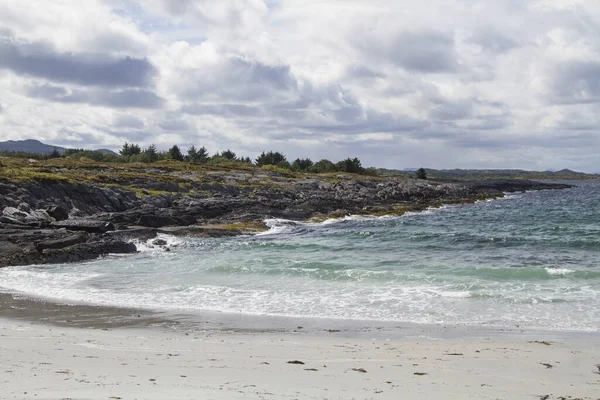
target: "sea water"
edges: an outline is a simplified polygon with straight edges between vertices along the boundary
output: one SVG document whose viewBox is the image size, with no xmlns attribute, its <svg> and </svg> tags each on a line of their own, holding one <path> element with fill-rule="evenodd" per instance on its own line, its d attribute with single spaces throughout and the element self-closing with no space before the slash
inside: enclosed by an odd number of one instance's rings
<svg viewBox="0 0 600 400">
<path fill-rule="evenodd" d="M 107 257 L 92 262 L 4 268 L 0 270 L 0 291 L 42 298 L 63 303 L 142 308 L 183 313 L 221 312 L 248 315 L 451 324 L 497 327 L 519 327 L 600 332 L 600 181 L 577 181 L 572 189 L 539 191 L 506 195 L 504 199 L 444 207 L 396 217 L 367 218 L 350 216 L 321 223 L 304 223 L 267 218 L 271 230 L 256 236 L 197 239 L 165 236 L 171 251 L 145 243 L 138 243 L 139 254 Z"/>
</svg>

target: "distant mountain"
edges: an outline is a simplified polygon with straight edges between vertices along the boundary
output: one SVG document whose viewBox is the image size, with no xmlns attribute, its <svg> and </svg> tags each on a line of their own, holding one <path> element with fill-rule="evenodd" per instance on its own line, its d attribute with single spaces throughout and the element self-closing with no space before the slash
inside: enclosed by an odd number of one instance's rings
<svg viewBox="0 0 600 400">
<path fill-rule="evenodd" d="M 553 179 L 557 180 L 562 179 L 599 179 L 600 177 L 595 174 L 588 174 L 567 169 L 548 171 L 529 171 L 517 169 L 460 169 L 444 170 L 426 169 L 427 176 L 432 179 L 441 179 L 458 181 L 463 180 L 507 179 Z M 399 170 L 387 169 L 378 169 L 379 174 L 386 175 L 415 176 L 409 169 Z"/>
<path fill-rule="evenodd" d="M 107 149 L 98 149 L 94 151 L 96 151 L 101 153 L 106 154 L 118 155 L 119 154 L 111 150 Z"/>
<path fill-rule="evenodd" d="M 62 153 L 67 149 L 59 146 L 48 145 L 41 142 L 37 140 L 28 139 L 28 140 L 11 141 L 0 142 L 0 151 L 20 152 L 24 152 L 45 154 L 50 153 L 55 149 Z"/>
<path fill-rule="evenodd" d="M 50 154 L 55 148 L 61 153 L 68 149 L 63 147 L 46 144 L 39 141 L 31 139 L 25 140 L 11 141 L 0 142 L 0 151 L 19 152 L 23 152 L 45 154 Z M 101 152 L 105 154 L 112 154 L 117 155 L 114 151 L 107 149 L 99 149 L 95 151 Z"/>
</svg>

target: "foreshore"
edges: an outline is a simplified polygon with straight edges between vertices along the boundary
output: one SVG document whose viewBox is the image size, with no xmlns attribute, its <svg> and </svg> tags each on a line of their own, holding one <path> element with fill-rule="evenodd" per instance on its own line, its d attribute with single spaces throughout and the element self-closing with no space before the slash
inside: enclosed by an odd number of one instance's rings
<svg viewBox="0 0 600 400">
<path fill-rule="evenodd" d="M 1 398 L 12 399 L 280 399 L 420 399 L 443 398 L 470 399 L 598 399 L 600 391 L 600 335 L 596 333 L 537 331 L 518 328 L 503 329 L 363 323 L 321 320 L 272 320 L 224 315 L 209 317 L 184 318 L 154 312 L 81 306 L 65 306 L 2 295 L 0 313 L 0 356 L 4 363 L 0 372 Z"/>
</svg>

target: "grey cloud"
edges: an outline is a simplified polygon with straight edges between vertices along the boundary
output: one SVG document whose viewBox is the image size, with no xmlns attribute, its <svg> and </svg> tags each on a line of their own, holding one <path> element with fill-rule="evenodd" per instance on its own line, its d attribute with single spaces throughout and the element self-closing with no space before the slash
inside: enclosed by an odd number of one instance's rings
<svg viewBox="0 0 600 400">
<path fill-rule="evenodd" d="M 379 71 L 374 70 L 364 65 L 354 65 L 348 68 L 347 75 L 352 78 L 361 79 L 372 79 L 385 78 L 387 75 Z"/>
<path fill-rule="evenodd" d="M 386 60 L 411 72 L 432 73 L 445 73 L 457 71 L 458 66 L 454 43 L 454 39 L 451 35 L 433 31 L 423 31 L 421 32 L 400 32 L 387 43 L 380 38 L 368 35 L 357 39 L 357 43 L 362 53 Z"/>
<path fill-rule="evenodd" d="M 558 66 L 552 84 L 552 101 L 565 104 L 571 104 L 594 103 L 600 102 L 600 62 L 596 61 L 582 61 L 580 62 L 566 62 Z"/>
<path fill-rule="evenodd" d="M 242 104 L 210 104 L 206 105 L 202 104 L 187 104 L 182 107 L 181 111 L 187 114 L 198 115 L 234 116 L 255 117 L 265 115 L 261 107 L 249 106 Z"/>
<path fill-rule="evenodd" d="M 131 115 L 120 115 L 114 120 L 113 126 L 123 128 L 144 129 L 145 125 L 144 121 L 139 118 Z"/>
<path fill-rule="evenodd" d="M 512 125 L 512 121 L 508 115 L 501 115 L 497 116 L 481 116 L 477 118 L 475 122 L 467 124 L 466 129 L 473 130 L 494 130 L 503 129 L 508 127 Z"/>
<path fill-rule="evenodd" d="M 206 74 L 205 70 L 183 70 L 183 78 L 189 83 L 183 91 L 184 95 L 189 98 L 203 98 L 223 100 L 252 100 L 269 98 L 279 92 L 293 91 L 297 89 L 297 82 L 290 70 L 290 66 L 272 66 L 257 62 L 253 62 L 238 58 L 231 58 L 220 68 L 212 73 Z"/>
<path fill-rule="evenodd" d="M 130 89 L 113 91 L 101 90 L 69 90 L 64 87 L 49 85 L 33 85 L 26 88 L 26 92 L 29 97 L 40 98 L 51 101 L 65 103 L 85 103 L 97 106 L 103 106 L 113 108 L 144 108 L 153 109 L 162 107 L 164 103 L 164 99 L 151 92 L 144 90 Z"/>
<path fill-rule="evenodd" d="M 447 72 L 451 72 L 455 71 L 457 67 L 456 56 L 454 49 L 454 41 L 452 37 L 436 32 L 424 32 L 422 33 L 404 33 L 399 35 L 394 41 L 392 45 L 390 57 L 396 64 L 404 67 L 409 70 L 428 73 Z"/>
<path fill-rule="evenodd" d="M 186 120 L 178 119 L 166 119 L 158 124 L 158 126 L 162 129 L 166 131 L 185 131 L 189 129 L 189 125 Z"/>
<path fill-rule="evenodd" d="M 1 102 L 0 105 L 0 113 L 2 113 L 4 109 L 3 105 L 2 104 Z"/>
<path fill-rule="evenodd" d="M 42 78 L 52 81 L 84 85 L 118 87 L 148 87 L 157 74 L 156 70 L 148 60 L 126 57 L 117 59 L 98 54 L 68 53 L 58 53 L 44 43 L 29 43 L 19 42 L 10 37 L 3 36 L 0 40 L 0 68 L 8 69 L 17 74 Z"/>
<path fill-rule="evenodd" d="M 520 46 L 520 45 L 517 41 L 490 28 L 491 29 L 482 29 L 472 35 L 471 42 L 482 47 L 485 50 L 495 53 L 504 53 Z"/>
<path fill-rule="evenodd" d="M 472 103 L 465 101 L 456 101 L 452 102 L 437 102 L 432 108 L 429 114 L 431 118 L 435 120 L 448 121 L 458 120 L 470 117 L 473 111 Z"/>
<path fill-rule="evenodd" d="M 387 133 L 410 132 L 419 131 L 429 126 L 429 123 L 404 116 L 393 115 L 389 113 L 383 113 L 373 110 L 364 110 L 364 117 L 359 120 L 354 120 L 350 123 L 343 124 L 339 123 L 323 124 L 307 124 L 302 127 L 309 131 L 319 131 L 344 134 L 379 133 Z"/>
<path fill-rule="evenodd" d="M 98 130 L 110 136 L 115 137 L 121 138 L 125 141 L 137 143 L 144 143 L 149 144 L 154 142 L 153 138 L 161 132 L 157 132 L 149 130 L 139 130 L 119 129 L 117 130 L 108 128 L 101 125 L 96 127 Z"/>
</svg>

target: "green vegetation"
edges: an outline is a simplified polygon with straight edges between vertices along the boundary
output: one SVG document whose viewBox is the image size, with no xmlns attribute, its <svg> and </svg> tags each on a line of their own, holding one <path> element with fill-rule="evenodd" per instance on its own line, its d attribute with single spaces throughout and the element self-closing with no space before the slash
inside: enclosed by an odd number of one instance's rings
<svg viewBox="0 0 600 400">
<path fill-rule="evenodd" d="M 276 172 L 326 173 L 339 172 L 353 173 L 376 176 L 378 170 L 374 168 L 363 168 L 361 162 L 358 158 L 349 158 L 335 163 L 325 159 L 315 163 L 309 158 L 299 158 L 290 164 L 285 155 L 277 151 L 263 151 L 253 163 L 250 157 L 239 156 L 233 151 L 229 149 L 215 153 L 211 156 L 204 146 L 198 148 L 193 145 L 187 149 L 186 156 L 178 145 L 174 145 L 166 151 L 159 151 L 153 143 L 145 149 L 138 144 L 125 142 L 118 154 L 80 149 L 67 149 L 62 155 L 57 149 L 49 154 L 9 152 L 0 152 L 0 156 L 44 160 L 59 158 L 85 160 L 89 159 L 101 163 L 137 163 L 152 164 L 167 161 L 174 161 L 192 164 L 210 164 L 222 166 L 228 164 L 235 169 L 234 164 L 243 169 L 241 164 L 254 166 L 262 168 L 267 167 Z"/>
<path fill-rule="evenodd" d="M 423 168 L 419 168 L 416 172 L 415 176 L 416 176 L 417 179 L 423 179 L 423 180 L 427 179 L 427 173 L 425 169 Z"/>
</svg>

